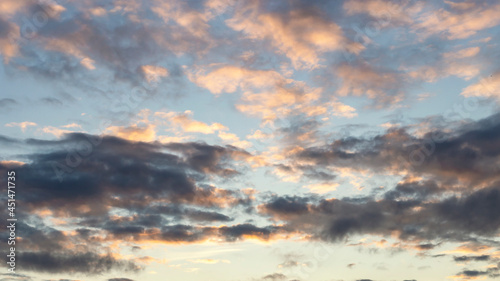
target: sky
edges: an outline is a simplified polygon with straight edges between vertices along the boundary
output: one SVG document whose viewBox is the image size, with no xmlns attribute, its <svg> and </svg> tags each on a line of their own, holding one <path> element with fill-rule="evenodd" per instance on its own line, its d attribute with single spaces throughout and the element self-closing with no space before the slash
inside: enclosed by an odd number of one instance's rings
<svg viewBox="0 0 500 281">
<path fill-rule="evenodd" d="M 216 281 L 390 281 L 497 280 L 500 276 L 500 66 L 500 2 L 493 0 L 418 1 L 414 0 L 280 0 L 1 0 L 0 5 L 0 165 L 2 217 L 7 226 L 8 172 L 15 171 L 16 195 L 16 273 L 3 263 L 0 281 L 160 281 L 167 280 Z M 0 228 L 0 249 L 7 262 L 9 230 Z"/>
</svg>

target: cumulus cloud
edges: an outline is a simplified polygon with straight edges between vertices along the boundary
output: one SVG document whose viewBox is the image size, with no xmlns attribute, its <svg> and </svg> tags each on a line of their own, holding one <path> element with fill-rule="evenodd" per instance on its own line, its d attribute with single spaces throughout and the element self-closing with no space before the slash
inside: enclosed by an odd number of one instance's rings
<svg viewBox="0 0 500 281">
<path fill-rule="evenodd" d="M 496 132 L 500 123 L 499 115 L 494 115 L 483 120 L 466 125 L 452 133 L 448 133 L 437 129 L 429 131 L 424 136 L 416 137 L 404 128 L 390 129 L 384 134 L 368 138 L 348 137 L 336 140 L 328 145 L 316 146 L 311 146 L 296 152 L 294 158 L 300 161 L 318 167 L 368 169 L 377 172 L 383 171 L 398 174 L 405 171 L 412 174 L 429 176 L 443 180 L 449 180 L 458 179 L 468 183 L 492 182 L 498 179 L 498 152 L 492 145 L 500 141 Z"/>
<path fill-rule="evenodd" d="M 484 29 L 492 27 L 500 23 L 499 18 L 492 16 L 500 11 L 500 5 L 496 4 L 492 5 L 484 5 L 484 1 L 479 1 L 472 3 L 458 3 L 451 1 L 445 1 L 447 6 L 435 11 L 430 11 L 421 15 L 418 19 L 417 28 L 424 30 L 426 35 L 430 35 L 437 34 L 445 37 L 450 40 L 461 39 L 467 38 Z"/>
<path fill-rule="evenodd" d="M 452 196 L 437 202 L 428 202 L 412 198 L 378 199 L 368 197 L 356 199 L 350 198 L 321 200 L 316 203 L 306 203 L 316 201 L 310 198 L 295 199 L 294 210 L 301 210 L 295 213 L 287 211 L 290 205 L 277 203 L 284 198 L 275 198 L 262 207 L 262 211 L 270 216 L 286 222 L 284 229 L 304 231 L 315 238 L 330 241 L 340 241 L 350 235 L 361 234 L 367 234 L 384 236 L 393 235 L 404 241 L 412 241 L 440 239 L 445 237 L 453 241 L 465 241 L 477 235 L 487 237 L 496 236 L 500 221 L 493 215 L 499 211 L 497 207 L 500 191 L 496 185 L 473 193 L 468 196 L 460 198 Z M 430 216 L 435 220 L 423 220 Z"/>
<path fill-rule="evenodd" d="M 240 102 L 235 106 L 238 110 L 248 115 L 261 117 L 264 123 L 271 122 L 278 118 L 301 114 L 311 117 L 325 115 L 332 109 L 334 116 L 347 117 L 352 117 L 356 116 L 355 109 L 338 101 L 324 102 L 320 100 L 322 92 L 321 88 L 310 87 L 304 82 L 287 78 L 278 72 L 273 70 L 257 70 L 232 66 L 221 66 L 214 68 L 202 69 L 190 74 L 191 81 L 217 95 L 223 93 L 233 93 L 240 89 L 243 93 Z"/>
<path fill-rule="evenodd" d="M 173 143 L 164 145 L 156 143 L 136 143 L 114 137 L 99 137 L 75 133 L 57 141 L 45 141 L 31 140 L 30 144 L 44 144 L 46 148 L 53 147 L 44 154 L 35 154 L 31 156 L 31 164 L 22 166 L 19 171 L 26 175 L 22 180 L 31 195 L 24 199 L 27 207 L 38 208 L 42 207 L 59 208 L 76 211 L 79 207 L 90 206 L 93 212 L 105 211 L 108 206 L 139 203 L 142 199 L 144 203 L 162 200 L 173 202 L 188 202 L 205 206 L 230 204 L 237 201 L 232 192 L 222 190 L 203 184 L 203 179 L 214 176 L 229 178 L 240 173 L 232 164 L 233 159 L 244 159 L 251 156 L 248 152 L 234 147 L 211 146 L 201 143 Z M 56 149 L 61 145 L 68 147 L 69 151 Z"/>
</svg>

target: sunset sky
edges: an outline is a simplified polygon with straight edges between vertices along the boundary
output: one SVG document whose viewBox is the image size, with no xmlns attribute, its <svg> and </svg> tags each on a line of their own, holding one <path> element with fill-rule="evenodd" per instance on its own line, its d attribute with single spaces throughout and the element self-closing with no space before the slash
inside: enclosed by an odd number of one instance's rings
<svg viewBox="0 0 500 281">
<path fill-rule="evenodd" d="M 4 261 L 0 281 L 362 281 L 387 281 L 500 280 L 500 2 L 496 0 L 463 1 L 371 0 L 284 0 L 0 0 L 0 167 L 2 219 L 7 226 L 7 171 L 16 171 L 16 274 L 9 274 Z M 1 254 L 6 258 L 8 233 L 4 225 L 0 233 Z"/>
</svg>

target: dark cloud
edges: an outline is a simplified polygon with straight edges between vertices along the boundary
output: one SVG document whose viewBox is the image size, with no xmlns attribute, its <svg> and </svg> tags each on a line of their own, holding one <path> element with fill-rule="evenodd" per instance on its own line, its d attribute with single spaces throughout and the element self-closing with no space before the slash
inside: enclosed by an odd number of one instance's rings
<svg viewBox="0 0 500 281">
<path fill-rule="evenodd" d="M 429 250 L 434 249 L 437 245 L 431 243 L 427 243 L 425 244 L 420 244 L 416 246 L 417 249 L 422 250 Z"/>
<path fill-rule="evenodd" d="M 130 261 L 122 261 L 116 259 L 110 255 L 103 256 L 88 252 L 86 253 L 70 253 L 36 252 L 20 252 L 18 258 L 19 267 L 24 270 L 51 273 L 82 273 L 90 275 L 97 275 L 108 272 L 115 269 L 119 270 L 135 272 L 141 270 L 140 266 Z"/>
<path fill-rule="evenodd" d="M 409 198 L 416 200 L 425 200 L 434 195 L 438 195 L 444 192 L 438 185 L 435 181 L 427 180 L 429 181 L 417 182 L 412 182 L 400 183 L 392 190 L 384 194 L 384 197 L 389 200 L 393 200 Z"/>
<path fill-rule="evenodd" d="M 0 142 L 4 143 L 5 144 L 17 144 L 18 141 L 16 139 L 6 136 L 0 135 Z"/>
<path fill-rule="evenodd" d="M 235 225 L 227 227 L 225 226 L 220 228 L 219 230 L 222 236 L 226 237 L 226 240 L 231 241 L 235 241 L 245 237 L 243 236 L 252 236 L 266 240 L 270 238 L 270 235 L 278 231 L 280 227 L 258 227 L 254 225 L 250 224 L 238 224 L 240 225 Z"/>
<path fill-rule="evenodd" d="M 0 108 L 5 109 L 10 107 L 18 103 L 13 99 L 9 98 L 3 98 L 1 99 L 0 100 Z"/>
<path fill-rule="evenodd" d="M 477 261 L 487 261 L 490 259 L 490 255 L 480 255 L 478 256 L 457 256 L 453 257 L 456 262 L 460 262 Z"/>
<path fill-rule="evenodd" d="M 22 233 L 23 243 L 23 249 L 28 250 L 53 251 L 55 252 L 64 250 L 64 243 L 68 243 L 72 242 L 68 238 L 63 232 L 53 228 L 45 226 L 45 225 L 38 223 L 31 225 L 24 222 L 18 222 L 16 225 L 16 230 L 20 233 Z M 6 241 L 8 237 L 8 232 L 3 229 L 0 233 L 0 237 Z M 19 214 L 22 219 L 31 222 L 29 218 L 23 215 Z"/>
<path fill-rule="evenodd" d="M 59 106 L 63 104 L 62 101 L 56 98 L 50 97 L 44 97 L 46 98 L 42 98 L 41 101 L 46 104 L 55 106 Z"/>
<path fill-rule="evenodd" d="M 470 277 L 474 277 L 487 276 L 491 278 L 496 278 L 500 277 L 500 263 L 496 263 L 498 264 L 494 264 L 487 266 L 489 267 L 485 270 L 472 270 L 466 269 L 459 273 L 458 276 L 467 278 Z"/>
<path fill-rule="evenodd" d="M 30 271 L 50 273 L 68 273 L 73 274 L 96 275 L 108 272 L 112 270 L 120 270 L 134 272 L 140 271 L 143 267 L 130 260 L 121 260 L 114 257 L 108 252 L 106 253 L 107 248 L 103 245 L 97 246 L 93 239 L 81 232 L 77 235 L 68 235 L 63 232 L 40 223 L 39 218 L 25 217 L 21 219 L 34 224 L 32 225 L 22 222 L 17 223 L 16 232 L 22 235 L 22 247 L 18 248 L 20 251 L 16 253 L 17 259 L 17 266 L 26 271 Z M 3 239 L 7 240 L 8 233 L 3 230 L 0 235 Z M 68 249 L 70 248 L 78 248 L 78 251 Z"/>
<path fill-rule="evenodd" d="M 486 275 L 489 273 L 487 271 L 469 270 L 465 270 L 460 273 L 460 275 L 462 275 L 466 277 L 476 277 Z"/>
<path fill-rule="evenodd" d="M 270 239 L 280 228 L 270 226 L 261 227 L 250 224 L 239 224 L 221 227 L 203 226 L 214 222 L 230 222 L 232 218 L 222 213 L 225 208 L 242 205 L 247 208 L 253 200 L 240 191 L 220 189 L 205 182 L 219 179 L 226 181 L 239 174 L 234 162 L 252 156 L 247 152 L 232 146 L 213 146 L 201 143 L 168 144 L 133 142 L 113 137 L 101 137 L 76 133 L 53 141 L 33 139 L 19 140 L 4 137 L 0 140 L 6 145 L 21 145 L 39 149 L 44 152 L 25 155 L 29 162 L 16 168 L 17 184 L 23 186 L 23 191 L 15 198 L 24 205 L 17 215 L 24 220 L 18 224 L 19 232 L 23 234 L 23 251 L 19 253 L 19 266 L 26 270 L 53 273 L 68 273 L 99 274 L 113 270 L 137 271 L 141 267 L 131 261 L 117 260 L 99 246 L 106 241 L 160 241 L 166 243 L 194 243 L 214 238 L 223 241 L 235 241 L 250 236 L 264 240 Z M 72 236 L 56 229 L 44 225 L 37 211 L 49 210 L 51 216 L 71 219 L 78 226 Z M 130 215 L 116 216 L 109 214 L 113 207 L 128 211 Z M 68 250 L 68 245 L 88 245 L 77 252 Z M 3 177 L 7 174 L 5 170 L 13 168 L 5 164 L 0 164 Z M 0 237 L 7 238 L 7 231 L 2 230 Z"/>
<path fill-rule="evenodd" d="M 283 274 L 279 273 L 275 273 L 267 275 L 262 278 L 264 280 L 273 280 L 271 281 L 280 280 L 285 280 L 286 278 L 287 277 Z"/>
<path fill-rule="evenodd" d="M 450 133 L 439 130 L 434 130 L 421 137 L 412 136 L 405 128 L 391 129 L 384 134 L 366 138 L 356 137 L 346 137 L 335 141 L 325 146 L 313 146 L 297 153 L 294 158 L 300 161 L 306 161 L 314 163 L 319 169 L 348 167 L 355 169 L 367 169 L 377 172 L 395 172 L 405 168 L 412 174 L 429 176 L 444 182 L 454 182 L 458 179 L 473 184 L 488 181 L 498 180 L 499 168 L 496 162 L 500 155 L 500 113 L 482 120 L 467 124 Z M 391 196 L 405 193 L 411 187 L 401 188 Z M 428 190 L 419 192 L 432 192 L 437 190 L 437 186 L 429 186 Z"/>
<path fill-rule="evenodd" d="M 262 205 L 261 208 L 263 212 L 275 215 L 278 217 L 284 216 L 285 217 L 296 215 L 300 215 L 305 213 L 308 211 L 308 207 L 307 203 L 309 198 L 286 196 L 282 197 L 278 197 L 268 203 Z"/>
<path fill-rule="evenodd" d="M 320 199 L 305 198 L 300 201 L 309 203 L 302 203 L 301 212 L 295 215 L 292 208 L 291 215 L 286 216 L 277 212 L 269 212 L 265 207 L 261 209 L 267 214 L 271 214 L 276 218 L 284 220 L 287 224 L 282 228 L 288 231 L 301 231 L 312 235 L 317 238 L 329 241 L 339 241 L 350 235 L 357 234 L 374 234 L 386 236 L 397 233 L 400 239 L 409 241 L 442 239 L 458 241 L 465 241 L 478 235 L 485 237 L 495 237 L 500 226 L 500 187 L 494 186 L 459 196 L 451 196 L 440 200 L 427 202 L 422 200 L 409 198 L 395 198 L 391 195 L 395 190 L 389 191 L 379 199 L 374 197 L 333 199 Z M 421 243 L 415 246 L 418 250 L 432 250 L 438 243 Z M 273 202 L 289 202 L 289 197 L 271 199 L 265 206 L 273 206 Z"/>
<path fill-rule="evenodd" d="M 31 161 L 17 169 L 20 183 L 25 187 L 25 192 L 19 196 L 27 208 L 38 208 L 45 207 L 66 212 L 76 212 L 80 206 L 91 206 L 91 213 L 105 212 L 108 206 L 127 208 L 145 208 L 163 200 L 172 203 L 184 203 L 210 207 L 225 205 L 248 204 L 246 196 L 236 191 L 219 189 L 203 182 L 215 176 L 226 179 L 239 174 L 233 163 L 235 158 L 251 156 L 247 152 L 231 146 L 213 146 L 201 143 L 170 144 L 148 143 L 136 143 L 113 137 L 102 137 L 80 134 L 71 134 L 60 140 L 50 141 L 31 139 L 24 143 L 36 147 L 43 146 L 45 152 L 25 156 Z M 188 210 L 183 214 L 196 220 L 226 221 L 230 218 L 220 214 L 200 211 Z M 3 138 L 4 142 L 14 142 L 8 138 Z"/>
</svg>

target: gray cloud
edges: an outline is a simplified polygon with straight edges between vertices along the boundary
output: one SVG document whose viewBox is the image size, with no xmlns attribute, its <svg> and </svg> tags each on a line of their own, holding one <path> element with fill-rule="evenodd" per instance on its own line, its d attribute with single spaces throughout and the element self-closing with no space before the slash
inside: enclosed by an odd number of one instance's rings
<svg viewBox="0 0 500 281">
<path fill-rule="evenodd" d="M 477 261 L 487 261 L 490 259 L 490 255 L 480 255 L 478 256 L 457 256 L 453 257 L 456 262 L 460 262 Z"/>
<path fill-rule="evenodd" d="M 465 125 L 451 133 L 438 130 L 431 131 L 422 137 L 416 137 L 412 135 L 404 128 L 393 129 L 384 134 L 366 138 L 356 137 L 347 137 L 336 140 L 326 146 L 311 146 L 293 156 L 292 159 L 312 162 L 320 169 L 327 167 L 334 168 L 348 167 L 354 169 L 368 169 L 376 172 L 401 170 L 403 168 L 409 169 L 412 174 L 429 176 L 443 183 L 455 181 L 459 179 L 465 180 L 472 184 L 476 184 L 480 182 L 498 180 L 499 168 L 496 163 L 500 155 L 500 133 L 500 114 L 496 114 L 485 119 Z M 290 161 L 292 167 L 294 162 Z M 402 189 L 397 192 L 404 192 Z"/>
<path fill-rule="evenodd" d="M 63 209 L 72 212 L 82 205 L 91 205 L 93 213 L 104 212 L 103 206 L 115 206 L 124 208 L 154 206 L 153 202 L 160 199 L 175 203 L 185 203 L 209 207 L 221 204 L 247 204 L 248 202 L 244 195 L 236 191 L 220 190 L 203 182 L 213 176 L 227 179 L 240 174 L 233 165 L 233 157 L 249 157 L 249 153 L 234 147 L 211 146 L 203 143 L 170 144 L 146 143 L 135 143 L 112 137 L 100 137 L 81 134 L 70 134 L 65 139 L 54 141 L 45 141 L 33 139 L 28 140 L 23 144 L 44 147 L 44 153 L 27 155 L 31 162 L 16 169 L 22 176 L 20 180 L 26 191 L 21 196 L 27 208 L 39 208 L 43 206 L 53 209 Z M 228 220 L 228 217 L 206 212 L 186 211 L 185 215 L 195 219 Z M 3 138 L 8 143 L 14 142 L 8 138 Z M 8 168 L 3 165 L 2 170 Z"/>
<path fill-rule="evenodd" d="M 23 270 L 50 273 L 83 273 L 89 275 L 98 275 L 109 271 L 113 269 L 117 269 L 127 271 L 137 271 L 141 270 L 141 267 L 134 263 L 129 261 L 121 261 L 114 258 L 110 255 L 101 256 L 91 252 L 83 253 L 75 253 L 67 252 L 63 253 L 43 252 L 20 252 L 18 258 L 18 263 L 20 268 L 23 268 Z"/>
<path fill-rule="evenodd" d="M 283 274 L 279 273 L 275 273 L 267 275 L 262 278 L 264 280 L 273 280 L 271 281 L 280 280 L 285 280 L 286 278 L 287 277 Z"/>
<path fill-rule="evenodd" d="M 330 241 L 338 241 L 350 235 L 357 234 L 368 234 L 389 235 L 393 233 L 399 233 L 399 238 L 403 240 L 439 240 L 466 241 L 476 236 L 493 237 L 497 234 L 500 224 L 499 214 L 500 210 L 500 187 L 492 186 L 459 197 L 453 196 L 436 201 L 424 201 L 416 199 L 400 199 L 387 196 L 383 199 L 377 199 L 373 197 L 333 199 L 316 201 L 312 198 L 300 200 L 304 202 L 316 202 L 314 203 L 302 203 L 300 210 L 307 210 L 294 215 L 282 215 L 288 207 L 277 203 L 290 200 L 286 198 L 275 198 L 263 205 L 264 213 L 272 217 L 287 222 L 283 228 L 292 231 L 301 231 L 311 234 L 319 239 Z M 435 245 L 429 243 L 416 246 L 422 250 L 432 249 Z M 267 206 L 274 206 L 273 212 L 269 212 Z M 424 218 L 434 218 L 429 220 Z"/>
</svg>

